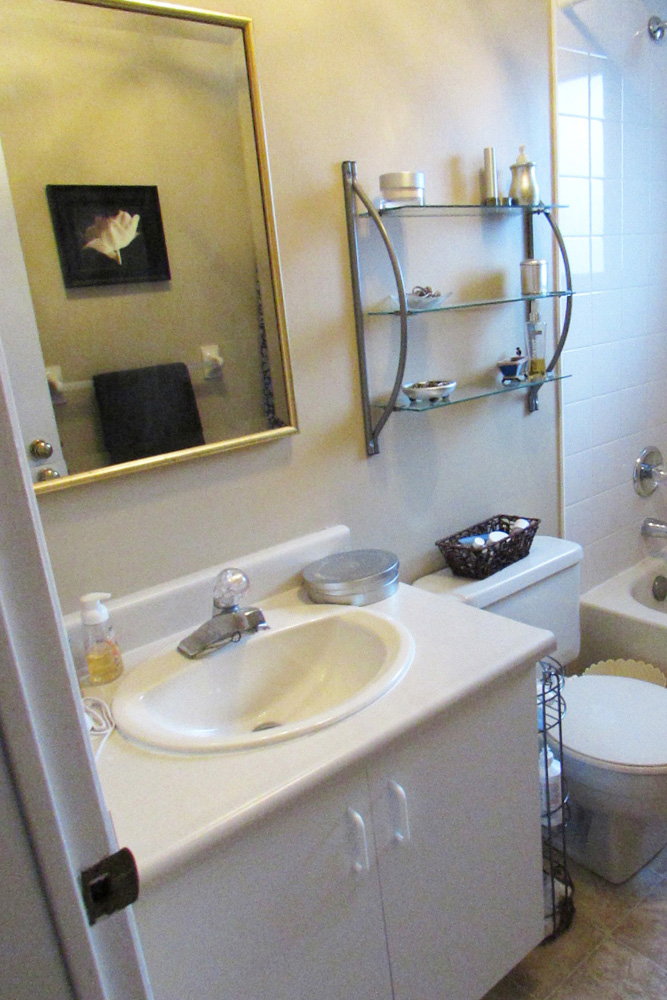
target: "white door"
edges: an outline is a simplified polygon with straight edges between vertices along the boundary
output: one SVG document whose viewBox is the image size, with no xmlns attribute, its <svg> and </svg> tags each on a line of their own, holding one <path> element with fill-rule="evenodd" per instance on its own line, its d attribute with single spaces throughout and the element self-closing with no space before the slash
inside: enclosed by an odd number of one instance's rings
<svg viewBox="0 0 667 1000">
<path fill-rule="evenodd" d="M 2 279 L 0 286 L 0 332 L 10 372 L 21 431 L 22 451 L 27 457 L 32 479 L 36 480 L 41 469 L 47 466 L 54 469 L 62 476 L 68 472 L 63 454 L 45 373 L 44 363 L 12 201 L 3 152 L 0 145 L 0 255 Z M 54 453 L 48 458 L 37 458 L 30 452 L 30 443 L 41 439 L 51 445 Z"/>
<path fill-rule="evenodd" d="M 116 850 L 117 844 L 103 800 L 83 722 L 80 699 L 28 466 L 3 344 L 23 335 L 23 321 L 32 309 L 17 242 L 6 236 L 8 206 L 4 202 L 0 228 L 0 406 L 0 750 L 22 823 L 12 826 L 15 854 L 28 847 L 39 877 L 66 976 L 76 1000 L 151 1000 L 151 993 L 132 911 L 128 908 L 89 925 L 79 887 L 80 872 Z M 6 995 L 2 983 L 5 966 L 0 962 L 0 995 Z M 44 914 L 35 913 L 35 919 L 43 922 Z M 30 938 L 31 926 L 22 929 Z"/>
</svg>

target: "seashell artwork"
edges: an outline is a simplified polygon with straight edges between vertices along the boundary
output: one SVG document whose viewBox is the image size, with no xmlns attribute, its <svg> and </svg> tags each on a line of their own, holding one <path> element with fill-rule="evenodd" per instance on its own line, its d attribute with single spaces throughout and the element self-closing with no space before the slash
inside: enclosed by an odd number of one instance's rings
<svg viewBox="0 0 667 1000">
<path fill-rule="evenodd" d="M 117 262 L 120 266 L 122 262 L 120 251 L 131 243 L 136 237 L 140 218 L 138 214 L 132 215 L 124 210 L 119 210 L 115 216 L 96 216 L 93 224 L 86 229 L 84 236 L 85 240 L 84 249 L 94 250 Z"/>
<path fill-rule="evenodd" d="M 65 287 L 70 288 L 170 280 L 171 276 L 157 187 L 144 185 L 46 185 L 46 193 Z"/>
</svg>

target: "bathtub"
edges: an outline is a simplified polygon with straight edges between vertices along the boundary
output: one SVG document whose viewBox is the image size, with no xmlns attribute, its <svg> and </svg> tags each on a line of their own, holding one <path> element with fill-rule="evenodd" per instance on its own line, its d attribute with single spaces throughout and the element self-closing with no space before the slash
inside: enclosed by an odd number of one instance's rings
<svg viewBox="0 0 667 1000">
<path fill-rule="evenodd" d="M 649 557 L 588 591 L 581 598 L 581 650 L 576 667 L 580 670 L 597 661 L 612 658 L 630 658 L 652 663 L 667 675 L 667 601 L 660 602 L 653 597 L 652 584 L 657 575 L 667 576 L 667 549 L 662 556 Z"/>
</svg>

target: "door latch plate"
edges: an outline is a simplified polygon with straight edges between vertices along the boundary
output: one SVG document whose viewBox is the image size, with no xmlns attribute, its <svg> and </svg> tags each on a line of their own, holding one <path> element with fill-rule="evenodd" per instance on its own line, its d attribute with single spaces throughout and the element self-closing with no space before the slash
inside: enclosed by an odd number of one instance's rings
<svg viewBox="0 0 667 1000">
<path fill-rule="evenodd" d="M 84 903 L 91 927 L 102 916 L 109 915 L 130 905 L 137 900 L 139 893 L 139 878 L 135 860 L 129 848 L 123 848 L 113 854 L 106 857 L 96 864 L 81 872 L 81 884 Z"/>
</svg>

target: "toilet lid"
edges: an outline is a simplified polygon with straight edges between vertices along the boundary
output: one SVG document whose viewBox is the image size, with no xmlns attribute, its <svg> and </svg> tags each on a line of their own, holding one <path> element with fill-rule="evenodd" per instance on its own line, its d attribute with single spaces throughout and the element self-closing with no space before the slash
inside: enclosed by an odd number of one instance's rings
<svg viewBox="0 0 667 1000">
<path fill-rule="evenodd" d="M 600 675 L 586 675 L 567 678 L 563 691 L 566 708 L 562 721 L 563 746 L 575 754 L 584 755 L 604 763 L 629 767 L 667 767 L 667 689 L 645 681 L 624 677 Z"/>
</svg>

